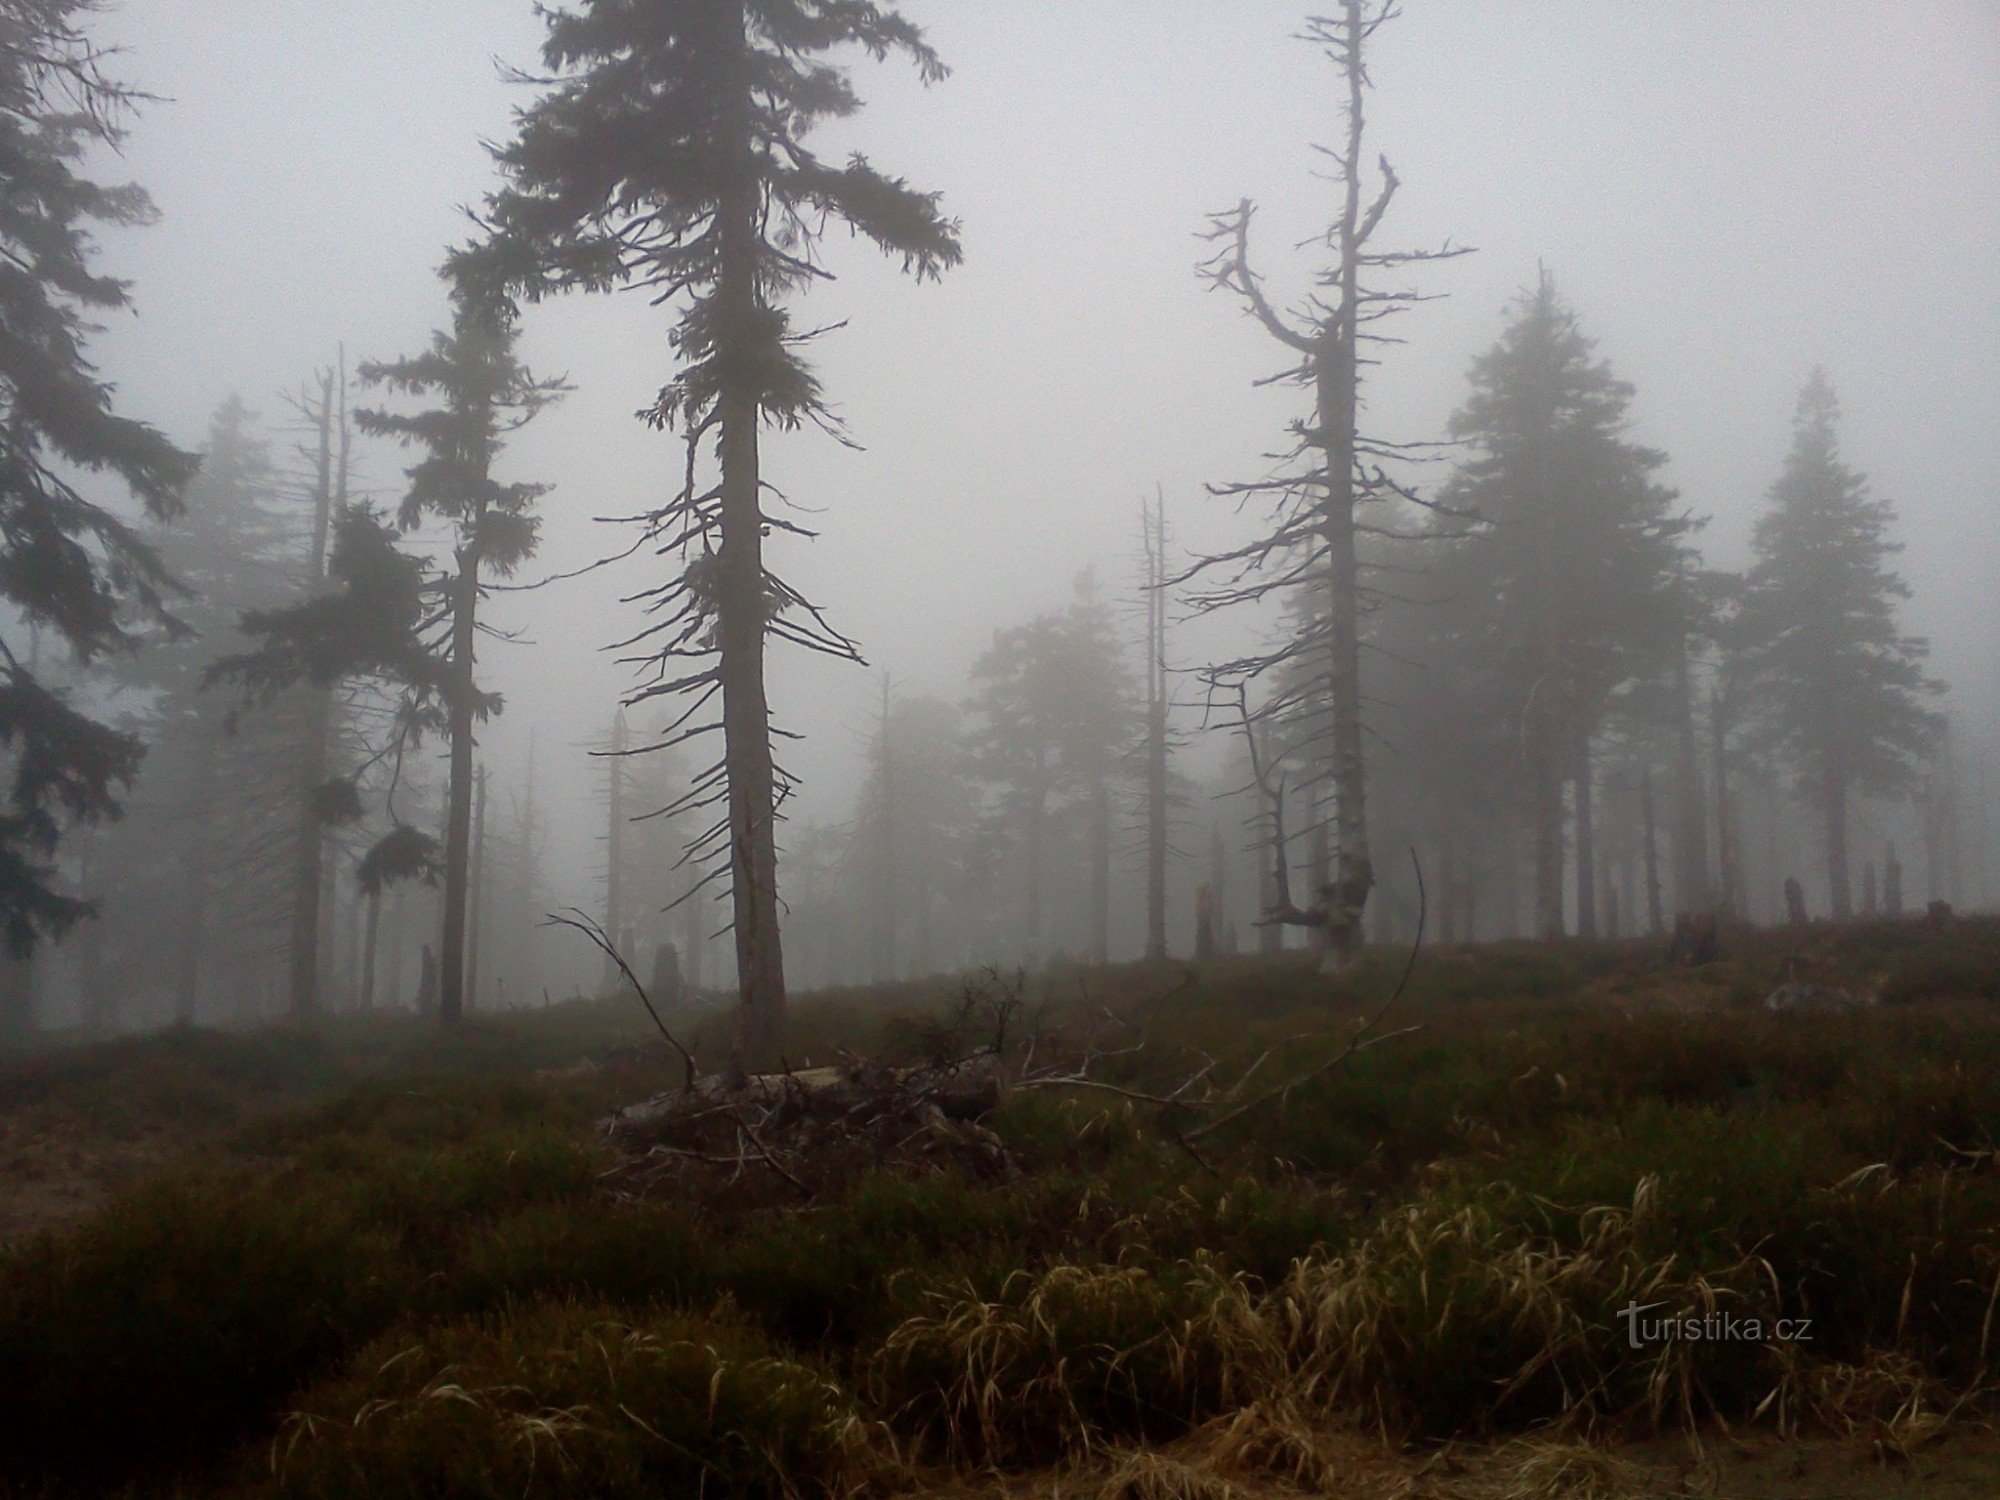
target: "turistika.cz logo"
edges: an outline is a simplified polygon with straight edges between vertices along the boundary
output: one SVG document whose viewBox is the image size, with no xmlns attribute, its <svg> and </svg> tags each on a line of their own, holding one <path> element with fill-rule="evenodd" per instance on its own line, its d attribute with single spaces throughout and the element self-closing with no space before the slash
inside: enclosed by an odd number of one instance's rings
<svg viewBox="0 0 2000 1500">
<path fill-rule="evenodd" d="M 1686 1313 L 1646 1316 L 1668 1305 L 1665 1301 L 1646 1304 L 1629 1303 L 1615 1315 L 1626 1321 L 1628 1342 L 1633 1349 L 1673 1340 L 1693 1342 L 1769 1342 L 1792 1343 L 1812 1340 L 1812 1318 L 1785 1318 L 1771 1319 L 1716 1310 L 1698 1315 Z"/>
</svg>

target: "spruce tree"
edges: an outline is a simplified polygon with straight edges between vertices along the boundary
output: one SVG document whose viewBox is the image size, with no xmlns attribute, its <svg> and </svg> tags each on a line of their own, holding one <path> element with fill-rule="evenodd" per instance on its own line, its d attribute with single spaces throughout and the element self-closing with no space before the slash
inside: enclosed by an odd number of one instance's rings
<svg viewBox="0 0 2000 1500">
<path fill-rule="evenodd" d="M 102 54 L 82 28 L 88 0 L 0 0 L 0 389 L 0 593 L 26 634 L 54 633 L 79 665 L 138 645 L 152 628 L 167 622 L 168 577 L 153 551 L 93 493 L 97 475 L 117 480 L 156 518 L 173 515 L 196 462 L 153 428 L 115 411 L 112 387 L 91 367 L 84 348 L 96 318 L 131 307 L 128 284 L 95 268 L 94 227 L 148 224 L 155 214 L 143 189 L 94 181 L 81 170 L 85 156 L 122 140 L 121 120 L 137 95 L 105 74 Z M 0 639 L 0 744 L 7 746 L 11 782 L 0 820 L 0 935 L 15 955 L 26 955 L 41 936 L 57 936 L 92 907 L 59 888 L 54 856 L 66 824 L 113 817 L 142 757 L 139 738 L 82 713 L 39 669 L 28 641 Z"/>
<path fill-rule="evenodd" d="M 785 302 L 826 272 L 817 250 L 826 226 L 843 222 L 924 278 L 959 261 L 957 228 L 939 214 L 937 199 L 877 170 L 859 155 L 829 164 L 806 144 L 817 124 L 854 115 L 860 102 L 836 54 L 855 48 L 879 60 L 901 52 L 931 81 L 946 71 L 920 31 L 888 5 L 846 0 L 585 0 L 571 8 L 547 8 L 544 93 L 518 115 L 515 136 L 497 150 L 506 186 L 489 204 L 489 236 L 467 263 L 531 299 L 570 289 L 637 288 L 682 310 L 671 339 L 681 367 L 641 415 L 684 436 L 689 450 L 679 493 L 650 517 L 648 537 L 674 570 L 648 597 L 659 618 L 637 638 L 653 675 L 634 697 L 691 693 L 690 721 L 719 696 L 723 755 L 698 782 L 701 806 L 724 806 L 745 1043 L 752 1054 L 774 1057 L 784 1021 L 785 986 L 778 920 L 776 821 L 782 774 L 774 763 L 763 662 L 767 636 L 858 660 L 856 648 L 765 564 L 765 533 L 801 529 L 766 506 L 759 437 L 764 424 L 833 423 Z M 712 454 L 719 476 L 708 479 L 703 455 Z"/>
<path fill-rule="evenodd" d="M 516 330 L 505 309 L 459 290 L 454 297 L 453 327 L 434 334 L 426 352 L 398 361 L 361 366 L 361 381 L 407 395 L 436 397 L 440 405 L 412 413 L 364 409 L 355 415 L 361 430 L 422 447 L 426 455 L 409 470 L 410 485 L 397 519 L 405 532 L 432 518 L 446 522 L 453 531 L 453 571 L 440 584 L 444 639 L 436 645 L 449 760 L 444 868 L 444 920 L 440 958 L 439 1013 L 447 1027 L 459 1021 L 466 999 L 467 919 L 475 725 L 498 707 L 493 697 L 479 690 L 476 677 L 477 614 L 484 572 L 508 576 L 534 551 L 538 526 L 531 507 L 549 486 L 496 480 L 491 470 L 508 434 L 526 424 L 567 389 L 561 381 L 537 379 L 516 357 Z"/>
<path fill-rule="evenodd" d="M 1838 443 L 1839 403 L 1823 370 L 1812 372 L 1797 407 L 1792 446 L 1755 532 L 1755 555 L 1738 624 L 1762 741 L 1785 762 L 1823 823 L 1831 912 L 1839 920 L 1852 914 L 1847 809 L 1855 791 L 1886 796 L 1909 788 L 1943 724 L 1923 701 L 1942 687 L 1925 674 L 1927 643 L 1900 630 L 1895 607 L 1910 591 L 1887 561 L 1901 548 L 1888 537 L 1895 516 L 1890 502 L 1872 496 L 1866 478 L 1843 462 Z"/>
<path fill-rule="evenodd" d="M 1598 359 L 1546 270 L 1520 299 L 1499 342 L 1472 365 L 1470 398 L 1452 422 L 1452 435 L 1470 449 L 1445 495 L 1454 508 L 1480 518 L 1459 559 L 1465 599 L 1479 615 L 1465 667 L 1487 680 L 1490 701 L 1517 752 L 1533 828 L 1536 926 L 1542 937 L 1563 932 L 1563 785 L 1575 784 L 1581 894 L 1590 890 L 1591 750 L 1614 694 L 1658 670 L 1684 635 L 1688 605 L 1685 537 L 1694 523 L 1674 509 L 1675 494 L 1654 481 L 1665 455 L 1630 441 L 1625 433 L 1633 390 Z"/>
<path fill-rule="evenodd" d="M 1077 578 L 1071 606 L 999 632 L 973 667 L 975 723 L 971 742 L 974 764 L 995 793 L 996 830 L 1016 839 L 1023 883 L 1021 946 L 1031 960 L 1044 956 L 1052 876 L 1074 873 L 1067 910 L 1085 914 L 1080 936 L 1087 952 L 1102 963 L 1107 942 L 1112 815 L 1117 783 L 1142 739 L 1143 720 L 1134 683 L 1109 610 L 1088 570 Z M 1074 861 L 1056 859 L 1059 842 Z"/>
</svg>

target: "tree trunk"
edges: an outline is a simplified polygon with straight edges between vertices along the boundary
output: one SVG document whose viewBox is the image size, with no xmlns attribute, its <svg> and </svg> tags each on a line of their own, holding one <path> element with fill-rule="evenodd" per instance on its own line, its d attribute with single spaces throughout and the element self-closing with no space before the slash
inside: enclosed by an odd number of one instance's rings
<svg viewBox="0 0 2000 1500">
<path fill-rule="evenodd" d="M 1165 652 L 1165 544 L 1163 495 L 1146 525 L 1148 647 L 1147 652 L 1147 931 L 1144 955 L 1155 962 L 1166 958 L 1168 821 L 1167 810 L 1167 694 Z"/>
<path fill-rule="evenodd" d="M 1589 740 L 1586 734 L 1578 748 L 1574 785 L 1576 926 L 1578 935 L 1587 938 L 1598 938 L 1594 789 Z"/>
<path fill-rule="evenodd" d="M 1026 879 L 1024 915 L 1023 947 L 1031 964 L 1040 961 L 1043 935 L 1042 869 L 1045 813 L 1044 794 L 1041 788 L 1042 767 L 1038 764 L 1034 772 L 1036 786 L 1028 808 L 1025 843 Z"/>
<path fill-rule="evenodd" d="M 1720 691 L 1711 693 L 1712 764 L 1716 826 L 1719 913 L 1732 917 L 1740 915 L 1741 887 L 1740 850 L 1730 798 L 1727 773 L 1727 739 L 1728 721 Z"/>
<path fill-rule="evenodd" d="M 365 931 L 358 999 L 359 1008 L 371 1011 L 375 1006 L 379 924 L 381 905 L 381 893 L 379 888 L 367 895 Z"/>
<path fill-rule="evenodd" d="M 747 159 L 737 180 L 726 189 L 718 216 L 720 245 L 716 295 L 721 366 L 726 372 L 719 399 L 720 543 L 715 562 L 715 595 L 734 921 L 744 1052 L 754 1062 L 774 1059 L 782 1047 L 787 1005 L 778 909 L 774 770 L 764 663 L 766 620 L 770 604 L 763 561 L 759 438 L 760 396 L 740 344 L 757 336 L 759 296 L 756 284 L 759 197 L 754 173 Z M 746 121 L 740 149 L 751 152 Z"/>
<path fill-rule="evenodd" d="M 212 743 L 200 748 L 190 803 L 192 825 L 191 842 L 183 871 L 186 899 L 178 938 L 179 948 L 174 1016 L 178 1025 L 192 1025 L 197 1013 L 203 952 L 206 945 L 212 829 L 214 821 L 214 776 L 220 745 Z"/>
<path fill-rule="evenodd" d="M 467 905 L 464 1002 L 466 1009 L 479 1005 L 480 965 L 482 946 L 482 915 L 485 891 L 484 833 L 487 797 L 487 768 L 482 764 L 475 773 L 470 855 L 467 876 Z"/>
<path fill-rule="evenodd" d="M 460 550 L 452 635 L 452 687 L 448 702 L 449 767 L 442 933 L 437 1002 L 442 1025 L 456 1026 L 463 1015 L 466 994 L 467 912 L 472 833 L 474 730 L 473 672 L 476 639 L 477 553 L 470 544 Z"/>
<path fill-rule="evenodd" d="M 1707 815 L 1694 715 L 1692 669 L 1684 654 L 1681 666 L 1677 712 L 1679 737 L 1675 769 L 1676 824 L 1674 837 L 1676 904 L 1681 913 L 1709 909 L 1714 901 L 1708 872 Z"/>
<path fill-rule="evenodd" d="M 1564 870 L 1563 806 L 1561 777 L 1545 749 L 1534 768 L 1534 828 L 1535 934 L 1542 939 L 1562 938 L 1565 932 L 1562 881 Z"/>
<path fill-rule="evenodd" d="M 1360 670 L 1358 557 L 1356 549 L 1354 468 L 1357 412 L 1359 272 L 1365 233 L 1360 193 L 1363 110 L 1365 20 L 1361 0 L 1344 0 L 1347 106 L 1345 197 L 1337 230 L 1341 300 L 1335 315 L 1328 320 L 1314 357 L 1318 419 L 1317 443 L 1324 455 L 1325 502 L 1320 526 L 1327 552 L 1327 602 L 1329 613 L 1329 683 L 1332 717 L 1331 771 L 1335 813 L 1335 878 L 1326 892 L 1327 967 L 1351 965 L 1362 937 L 1361 922 L 1374 882 L 1367 832 Z"/>
<path fill-rule="evenodd" d="M 1111 801 L 1108 777 L 1100 772 L 1092 784 L 1091 869 L 1091 928 L 1090 949 L 1093 962 L 1102 966 L 1109 962 L 1110 888 L 1111 864 Z"/>
</svg>

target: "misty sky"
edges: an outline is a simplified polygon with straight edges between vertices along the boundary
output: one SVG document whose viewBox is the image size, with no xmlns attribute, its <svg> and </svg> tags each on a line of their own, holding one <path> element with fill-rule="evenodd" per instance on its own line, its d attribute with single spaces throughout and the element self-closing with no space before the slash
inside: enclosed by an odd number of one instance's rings
<svg viewBox="0 0 2000 1500">
<path fill-rule="evenodd" d="M 1796 391 L 1814 362 L 1828 366 L 1844 401 L 1846 454 L 1899 507 L 1915 626 L 1930 633 L 1967 725 L 1990 737 L 2000 690 L 1993 579 L 2000 564 L 2000 3 L 1989 1 L 1411 0 L 1376 51 L 1372 128 L 1405 182 L 1383 242 L 1480 247 L 1420 281 L 1450 298 L 1409 314 L 1369 393 L 1372 430 L 1398 439 L 1438 436 L 1507 302 L 1544 261 L 1617 372 L 1637 385 L 1637 436 L 1671 454 L 1668 478 L 1710 525 L 1709 557 L 1735 565 L 1785 448 Z M 898 683 L 960 699 L 965 670 L 994 628 L 1063 602 L 1075 570 L 1094 559 L 1107 586 L 1130 588 L 1140 495 L 1162 483 L 1181 539 L 1214 545 L 1246 531 L 1201 485 L 1258 474 L 1300 397 L 1250 385 L 1283 365 L 1278 349 L 1194 273 L 1204 215 L 1249 196 L 1261 203 L 1261 259 L 1275 291 L 1303 290 L 1331 205 L 1308 144 L 1335 132 L 1332 68 L 1292 36 L 1304 8 L 1265 0 L 910 0 L 955 76 L 927 91 L 903 68 L 861 68 L 866 113 L 819 143 L 831 154 L 861 144 L 878 165 L 938 192 L 963 223 L 967 262 L 940 285 L 914 286 L 859 244 L 828 247 L 839 280 L 809 297 L 802 323 L 848 322 L 815 355 L 860 453 L 815 436 L 776 441 L 766 471 L 825 531 L 776 559 Z M 96 346 L 128 409 L 196 445 L 214 404 L 234 389 L 277 425 L 276 389 L 296 386 L 343 341 L 356 359 L 411 351 L 446 314 L 434 267 L 493 178 L 480 140 L 501 135 L 525 91 L 501 82 L 495 61 L 532 65 L 541 29 L 523 0 L 125 0 L 101 30 L 129 48 L 124 74 L 164 97 L 136 122 L 125 163 L 163 210 L 160 226 L 109 239 L 109 268 L 134 280 L 139 311 Z M 533 308 L 524 344 L 538 371 L 568 373 L 579 391 L 516 445 L 506 476 L 551 480 L 542 568 L 571 567 L 624 542 L 590 517 L 645 509 L 670 487 L 679 449 L 631 418 L 668 376 L 667 314 L 632 296 Z M 490 758 L 511 773 L 538 724 L 546 796 L 567 801 L 555 877 L 589 903 L 585 742 L 631 677 L 598 648 L 639 622 L 618 600 L 665 564 L 640 560 L 495 609 L 528 639 L 487 653 L 510 709 L 488 737 Z M 872 694 L 863 672 L 782 654 L 773 684 L 811 814 L 844 815 Z M 401 480 L 395 449 L 363 450 L 363 485 L 389 500 Z"/>
</svg>

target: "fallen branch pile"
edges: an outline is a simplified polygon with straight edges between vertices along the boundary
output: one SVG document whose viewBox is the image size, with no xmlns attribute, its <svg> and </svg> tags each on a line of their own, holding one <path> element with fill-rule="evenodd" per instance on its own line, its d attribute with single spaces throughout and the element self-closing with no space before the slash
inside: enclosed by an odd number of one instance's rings
<svg viewBox="0 0 2000 1500">
<path fill-rule="evenodd" d="M 1173 1088 L 1159 1092 L 1105 1076 L 1105 1064 L 1145 1054 L 1147 1039 L 1135 1024 L 1100 1008 L 1108 1027 L 1045 1035 L 1039 1027 L 1010 1046 L 1009 1028 L 1021 1008 L 1022 979 L 966 988 L 954 1015 L 925 1029 L 919 1039 L 924 1060 L 908 1067 L 849 1056 L 839 1065 L 746 1076 L 740 1072 L 698 1075 L 693 1054 L 665 1026 L 642 986 L 600 927 L 581 913 L 549 919 L 584 933 L 617 963 L 685 1068 L 681 1086 L 620 1110 L 600 1125 L 621 1158 L 604 1176 L 613 1191 L 717 1207 L 795 1206 L 838 1194 L 861 1176 L 883 1169 L 961 1172 L 987 1182 L 1019 1177 L 1023 1168 L 986 1120 L 1010 1091 L 1063 1090 L 1108 1094 L 1154 1110 L 1154 1127 L 1206 1170 L 1215 1170 L 1198 1143 L 1341 1069 L 1355 1056 L 1418 1028 L 1380 1029 L 1407 985 L 1423 941 L 1423 888 L 1420 868 L 1418 933 L 1400 979 L 1379 1008 L 1357 1021 L 1342 1045 L 1306 1070 L 1275 1082 L 1259 1076 L 1268 1051 L 1224 1085 L 1216 1079 L 1217 1061 L 1207 1056 Z"/>
<path fill-rule="evenodd" d="M 608 1178 L 614 1188 L 637 1196 L 668 1197 L 710 1205 L 745 1206 L 811 1200 L 837 1192 L 854 1179 L 883 1167 L 962 1171 L 986 1181 L 1018 1176 L 1018 1166 L 997 1135 L 980 1122 L 998 1105 L 1002 1084 L 1001 1057 L 989 1052 L 944 1065 L 898 1068 L 866 1061 L 736 1079 L 716 1074 L 624 1109 L 603 1122 L 603 1130 L 623 1158 Z"/>
</svg>

